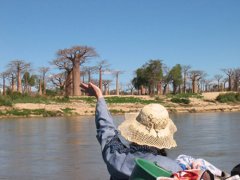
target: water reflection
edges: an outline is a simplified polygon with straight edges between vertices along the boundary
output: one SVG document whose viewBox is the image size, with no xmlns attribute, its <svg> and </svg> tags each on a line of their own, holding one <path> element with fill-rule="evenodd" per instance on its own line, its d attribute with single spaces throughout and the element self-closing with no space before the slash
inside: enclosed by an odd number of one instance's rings
<svg viewBox="0 0 240 180">
<path fill-rule="evenodd" d="M 106 168 L 101 156 L 100 147 L 96 139 L 96 134 L 94 117 L 90 116 L 88 117 L 50 118 L 9 119 L 0 121 L 0 179 L 16 179 L 20 180 L 45 179 L 58 179 L 62 180 L 71 179 L 103 180 L 109 178 Z M 206 113 L 202 114 L 172 114 L 171 116 L 178 128 L 175 138 L 179 147 L 169 151 L 170 157 L 174 158 L 179 154 L 188 154 L 193 156 L 202 157 L 213 163 L 217 166 L 228 171 L 236 164 L 240 162 L 239 154 L 240 150 L 240 142 L 238 138 L 240 127 L 240 113 Z M 117 124 L 122 122 L 124 116 L 114 116 Z"/>
</svg>

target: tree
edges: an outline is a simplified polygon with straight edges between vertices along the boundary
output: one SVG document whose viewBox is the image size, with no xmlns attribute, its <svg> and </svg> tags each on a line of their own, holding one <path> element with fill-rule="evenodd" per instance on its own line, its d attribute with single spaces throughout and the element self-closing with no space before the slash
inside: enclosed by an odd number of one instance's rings
<svg viewBox="0 0 240 180">
<path fill-rule="evenodd" d="M 73 93 L 72 86 L 72 69 L 73 71 L 72 63 L 66 59 L 58 59 L 54 60 L 50 63 L 56 66 L 61 70 L 64 70 L 65 81 L 64 86 L 65 93 L 64 94 L 65 96 L 69 96 L 73 94 L 72 91 Z"/>
<path fill-rule="evenodd" d="M 145 87 L 148 83 L 147 77 L 145 76 L 145 72 L 146 73 L 144 68 L 142 67 L 143 68 L 139 68 L 135 71 L 136 77 L 133 78 L 132 83 L 135 88 L 136 89 L 138 90 L 138 94 L 141 94 L 141 95 L 145 94 L 144 89 L 144 85 Z M 140 90 L 140 93 L 139 92 Z"/>
<path fill-rule="evenodd" d="M 3 96 L 7 95 L 6 94 L 6 78 L 11 74 L 7 71 L 0 73 L 0 75 L 2 78 L 2 84 L 3 92 Z"/>
<path fill-rule="evenodd" d="M 171 78 L 170 72 L 170 68 L 165 65 L 163 67 L 163 77 L 162 81 L 163 87 L 163 95 L 166 95 L 168 93 L 169 89 L 169 83 L 170 83 L 172 79 Z"/>
<path fill-rule="evenodd" d="M 230 68 L 226 68 L 221 70 L 227 75 L 228 79 L 228 90 L 231 91 L 232 91 L 233 87 L 232 89 L 232 82 L 234 73 L 234 69 Z"/>
<path fill-rule="evenodd" d="M 60 94 L 63 94 L 64 89 L 66 81 L 66 77 L 64 72 L 62 73 L 55 74 L 50 76 L 49 78 L 53 85 L 57 87 L 55 88 L 60 90 Z"/>
<path fill-rule="evenodd" d="M 188 72 L 191 68 L 191 66 L 189 65 L 184 65 L 182 66 L 183 78 L 183 93 L 186 93 L 186 84 L 187 80 Z"/>
<path fill-rule="evenodd" d="M 42 77 L 43 87 L 42 86 L 43 90 L 43 93 L 45 96 L 46 92 L 46 76 L 47 72 L 51 69 L 48 67 L 41 67 L 39 68 L 39 72 L 40 72 Z"/>
<path fill-rule="evenodd" d="M 201 79 L 204 74 L 203 71 L 197 70 L 194 70 L 190 71 L 190 77 L 192 81 L 192 91 L 193 93 L 197 93 L 199 92 L 198 83 L 200 79 Z"/>
<path fill-rule="evenodd" d="M 109 86 L 112 81 L 110 80 L 102 80 L 102 81 L 104 88 L 104 95 L 108 95 L 109 93 Z"/>
<path fill-rule="evenodd" d="M 160 60 L 149 60 L 149 62 L 144 65 L 145 67 L 145 72 L 146 70 L 145 75 L 147 76 L 149 88 L 149 94 L 152 95 L 150 94 L 155 94 L 155 88 L 157 85 L 157 83 L 161 81 L 163 76 L 162 67 L 162 61 Z"/>
<path fill-rule="evenodd" d="M 57 60 L 62 61 L 70 61 L 72 66 L 72 76 L 73 90 L 73 94 L 74 96 L 78 96 L 81 95 L 80 86 L 81 79 L 80 76 L 80 66 L 84 63 L 90 58 L 92 57 L 96 57 L 97 55 L 96 50 L 95 52 L 94 48 L 86 46 L 75 46 L 73 47 L 68 49 L 64 49 L 58 50 L 57 55 Z"/>
<path fill-rule="evenodd" d="M 236 68 L 235 70 L 234 68 L 234 89 L 235 91 L 239 91 L 240 76 L 240 68 Z"/>
<path fill-rule="evenodd" d="M 216 74 L 214 77 L 217 81 L 217 86 L 219 92 L 220 90 L 220 81 L 223 77 L 224 76 L 220 74 Z"/>
<path fill-rule="evenodd" d="M 177 88 L 181 85 L 183 80 L 182 79 L 182 69 L 180 64 L 175 65 L 172 69 L 171 69 L 169 73 L 170 75 L 171 80 L 173 84 L 173 93 L 176 94 L 177 90 Z M 179 89 L 180 91 L 180 88 Z"/>
<path fill-rule="evenodd" d="M 102 73 L 105 71 L 109 71 L 109 69 L 108 69 L 110 65 L 106 60 L 103 60 L 99 62 L 97 66 L 98 67 L 99 75 L 99 87 L 102 92 Z"/>
<path fill-rule="evenodd" d="M 21 73 L 26 69 L 29 67 L 30 67 L 30 63 L 27 63 L 23 60 L 15 60 L 11 61 L 8 65 L 11 69 L 15 69 L 17 76 L 17 91 L 21 93 L 22 93 L 22 88 L 21 77 Z"/>
<path fill-rule="evenodd" d="M 97 72 L 98 68 L 97 66 L 84 66 L 83 65 L 82 70 L 86 72 L 88 76 L 88 82 L 91 82 L 91 76 L 92 74 Z"/>
<path fill-rule="evenodd" d="M 112 74 L 115 76 L 116 80 L 116 95 L 119 95 L 119 74 L 122 74 L 123 72 L 124 71 L 116 70 L 111 72 L 113 73 Z"/>
</svg>

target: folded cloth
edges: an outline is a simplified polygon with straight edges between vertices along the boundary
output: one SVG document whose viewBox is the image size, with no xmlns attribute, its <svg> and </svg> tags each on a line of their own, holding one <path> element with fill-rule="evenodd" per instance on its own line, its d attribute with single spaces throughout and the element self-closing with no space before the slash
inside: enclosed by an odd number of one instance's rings
<svg viewBox="0 0 240 180">
<path fill-rule="evenodd" d="M 205 170 L 209 170 L 213 175 L 221 177 L 223 173 L 222 171 L 207 161 L 203 159 L 196 159 L 190 156 L 184 155 L 179 155 L 176 160 L 176 162 L 180 165 L 183 170 L 190 169 L 195 169 L 197 167 L 198 169 Z"/>
</svg>

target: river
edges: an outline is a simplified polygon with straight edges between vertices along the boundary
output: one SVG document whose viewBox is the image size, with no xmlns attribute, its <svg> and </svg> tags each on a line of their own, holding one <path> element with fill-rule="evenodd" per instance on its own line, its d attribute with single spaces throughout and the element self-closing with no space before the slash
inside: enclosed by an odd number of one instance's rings
<svg viewBox="0 0 240 180">
<path fill-rule="evenodd" d="M 64 180 L 75 180 L 79 179 L 88 180 L 102 180 L 109 179 L 108 173 L 100 153 L 100 147 L 95 137 L 96 133 L 95 128 L 94 117 L 90 116 L 84 116 L 80 117 L 66 117 L 44 118 L 20 118 L 0 119 L 0 179 L 29 180 L 37 179 Z M 240 142 L 239 138 L 240 130 L 240 112 L 232 112 L 230 113 L 215 113 L 171 114 L 171 117 L 178 128 L 175 138 L 178 144 L 177 148 L 168 151 L 169 156 L 173 158 L 180 154 L 187 154 L 196 157 L 202 157 L 224 170 L 229 172 L 235 164 L 240 163 Z M 125 118 L 122 116 L 114 116 L 117 125 Z"/>
</svg>

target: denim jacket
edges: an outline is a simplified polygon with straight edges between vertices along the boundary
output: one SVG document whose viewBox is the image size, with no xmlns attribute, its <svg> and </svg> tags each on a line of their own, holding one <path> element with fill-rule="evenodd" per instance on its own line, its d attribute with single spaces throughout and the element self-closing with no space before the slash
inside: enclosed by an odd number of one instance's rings
<svg viewBox="0 0 240 180">
<path fill-rule="evenodd" d="M 100 98 L 97 103 L 96 108 L 96 113 L 95 120 L 97 132 L 97 138 L 101 146 L 102 155 L 105 162 L 110 175 L 111 175 L 111 179 L 116 180 L 127 180 L 131 174 L 135 164 L 134 158 L 143 158 L 150 161 L 155 162 L 160 166 L 164 168 L 173 172 L 176 172 L 183 169 L 177 164 L 177 162 L 167 157 L 146 152 L 138 152 L 138 151 L 131 153 L 131 151 L 123 152 L 116 151 L 112 151 L 110 145 L 111 140 L 116 137 L 117 130 L 113 122 L 112 116 L 110 114 L 104 98 Z M 116 141 L 122 145 L 128 149 L 129 145 L 119 137 L 120 141 Z M 119 145 L 115 143 L 114 145 Z"/>
</svg>

